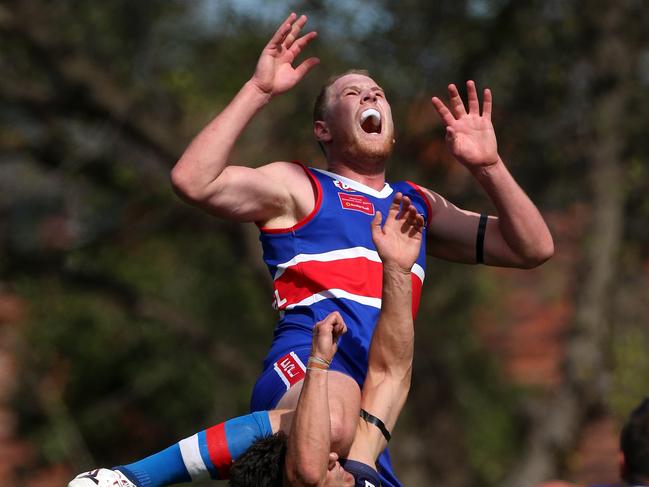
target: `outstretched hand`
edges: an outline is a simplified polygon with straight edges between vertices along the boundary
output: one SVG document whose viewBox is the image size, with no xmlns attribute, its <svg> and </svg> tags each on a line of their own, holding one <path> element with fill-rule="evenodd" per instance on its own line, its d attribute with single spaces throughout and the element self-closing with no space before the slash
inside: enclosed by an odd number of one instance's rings
<svg viewBox="0 0 649 487">
<path fill-rule="evenodd" d="M 314 67 L 319 63 L 319 59 L 315 57 L 310 57 L 294 68 L 293 63 L 304 47 L 317 36 L 317 32 L 311 32 L 299 37 L 300 32 L 308 20 L 304 14 L 299 17 L 292 12 L 287 19 L 283 22 L 261 53 L 255 72 L 251 80 L 260 91 L 271 96 L 275 96 L 287 91 L 293 87 Z"/>
<path fill-rule="evenodd" d="M 495 164 L 499 159 L 496 136 L 491 120 L 492 100 L 491 92 L 488 88 L 483 91 L 483 105 L 481 114 L 475 82 L 470 80 L 467 84 L 468 102 L 468 113 L 456 87 L 453 83 L 448 86 L 448 91 L 450 99 L 450 109 L 437 97 L 432 97 L 432 102 L 439 115 L 446 127 L 446 140 L 448 149 L 457 160 L 470 169 L 474 169 Z"/>
<path fill-rule="evenodd" d="M 371 224 L 372 238 L 378 253 L 384 265 L 394 265 L 409 272 L 419 256 L 422 240 L 422 231 L 424 224 L 424 220 L 407 196 L 397 193 L 394 198 L 383 227 L 381 214 L 378 210 Z"/>
<path fill-rule="evenodd" d="M 315 324 L 313 331 L 311 355 L 325 360 L 330 362 L 333 358 L 337 350 L 338 339 L 348 330 L 345 323 L 339 312 L 336 311 L 331 313 L 323 320 Z"/>
</svg>

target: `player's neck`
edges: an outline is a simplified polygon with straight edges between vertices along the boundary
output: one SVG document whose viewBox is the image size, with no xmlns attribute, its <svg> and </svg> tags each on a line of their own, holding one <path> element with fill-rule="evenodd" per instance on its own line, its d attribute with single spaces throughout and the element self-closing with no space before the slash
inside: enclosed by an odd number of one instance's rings
<svg viewBox="0 0 649 487">
<path fill-rule="evenodd" d="M 367 166 L 361 165 L 356 165 L 348 162 L 328 160 L 328 169 L 329 171 L 357 182 L 378 191 L 383 189 L 385 182 L 385 168 L 384 164 Z"/>
</svg>

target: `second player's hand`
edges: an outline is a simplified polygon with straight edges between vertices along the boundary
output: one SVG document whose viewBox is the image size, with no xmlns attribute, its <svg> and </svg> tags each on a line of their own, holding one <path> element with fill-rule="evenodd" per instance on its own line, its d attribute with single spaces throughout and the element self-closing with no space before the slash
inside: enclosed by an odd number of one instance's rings
<svg viewBox="0 0 649 487">
<path fill-rule="evenodd" d="M 448 149 L 455 158 L 469 169 L 477 169 L 497 163 L 499 159 L 496 136 L 491 120 L 492 96 L 490 89 L 485 89 L 483 93 L 483 105 L 481 114 L 475 82 L 471 80 L 467 82 L 468 106 L 468 112 L 456 87 L 453 83 L 448 86 L 449 100 L 450 109 L 437 97 L 432 97 L 432 102 L 439 115 L 446 127 L 446 140 Z"/>
<path fill-rule="evenodd" d="M 331 313 L 323 320 L 315 324 L 313 332 L 311 355 L 315 356 L 330 362 L 336 353 L 339 339 L 347 330 L 346 324 L 339 312 L 336 311 Z"/>
<path fill-rule="evenodd" d="M 308 20 L 305 15 L 298 17 L 295 13 L 291 13 L 278 29 L 269 42 L 263 49 L 251 81 L 261 92 L 272 97 L 287 91 L 293 87 L 314 67 L 319 63 L 319 59 L 315 57 L 310 57 L 294 68 L 293 63 L 304 47 L 317 36 L 316 32 L 311 32 L 299 37 L 299 33 Z"/>
<path fill-rule="evenodd" d="M 371 224 L 372 238 L 384 266 L 393 265 L 409 273 L 419 255 L 422 241 L 422 231 L 424 224 L 424 220 L 407 196 L 397 193 L 394 198 L 383 226 L 381 213 L 377 212 Z"/>
</svg>

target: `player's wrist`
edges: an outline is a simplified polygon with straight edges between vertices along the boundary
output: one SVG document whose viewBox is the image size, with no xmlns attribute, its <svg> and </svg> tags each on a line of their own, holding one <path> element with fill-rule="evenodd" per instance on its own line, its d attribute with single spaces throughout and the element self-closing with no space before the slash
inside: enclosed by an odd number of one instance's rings
<svg viewBox="0 0 649 487">
<path fill-rule="evenodd" d="M 469 168 L 473 171 L 492 170 L 497 167 L 504 164 L 503 160 L 500 157 L 497 153 L 495 159 L 493 158 L 487 159 L 482 162 L 472 163 L 474 164 L 468 164 Z"/>
<path fill-rule="evenodd" d="M 408 267 L 399 264 L 395 262 L 383 262 L 383 272 L 389 274 L 395 275 L 399 277 L 405 276 L 410 277 L 411 273 L 412 266 Z"/>
<path fill-rule="evenodd" d="M 491 179 L 501 171 L 505 168 L 504 163 L 498 154 L 496 160 L 489 161 L 484 163 L 474 165 L 470 167 L 470 170 L 474 176 L 479 180 L 484 179 Z"/>
<path fill-rule="evenodd" d="M 259 84 L 253 77 L 244 84 L 242 91 L 246 93 L 259 107 L 262 107 L 269 103 L 273 96 L 271 92 L 264 90 Z"/>
<path fill-rule="evenodd" d="M 311 370 L 328 371 L 331 364 L 331 360 L 328 360 L 319 356 L 315 354 L 310 354 L 307 364 L 307 370 Z"/>
</svg>

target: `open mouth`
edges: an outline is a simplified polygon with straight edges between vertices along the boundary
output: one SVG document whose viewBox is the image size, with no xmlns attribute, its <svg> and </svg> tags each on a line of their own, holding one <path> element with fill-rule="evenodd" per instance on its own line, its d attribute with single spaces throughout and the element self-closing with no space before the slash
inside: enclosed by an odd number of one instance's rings
<svg viewBox="0 0 649 487">
<path fill-rule="evenodd" d="M 373 108 L 365 109 L 361 114 L 360 124 L 362 129 L 367 133 L 372 134 L 380 134 L 382 126 L 381 123 L 381 115 L 379 111 Z"/>
</svg>

